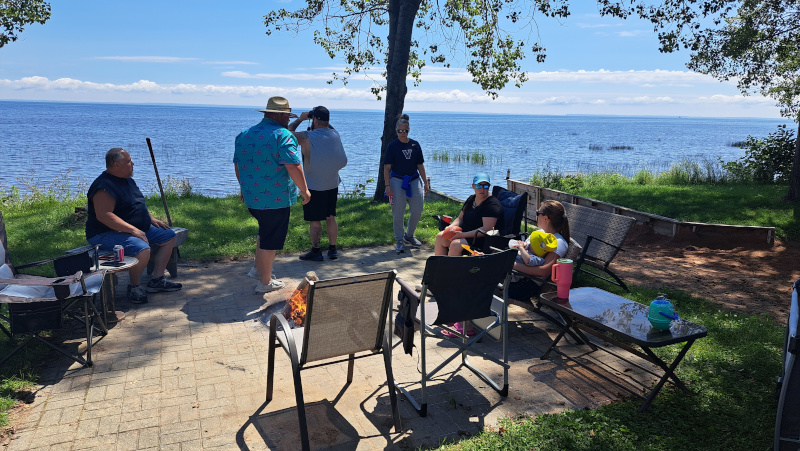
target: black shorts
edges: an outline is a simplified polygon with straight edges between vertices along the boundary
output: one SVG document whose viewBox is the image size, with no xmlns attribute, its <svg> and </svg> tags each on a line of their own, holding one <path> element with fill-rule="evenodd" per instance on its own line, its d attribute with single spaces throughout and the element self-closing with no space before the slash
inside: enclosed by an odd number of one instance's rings
<svg viewBox="0 0 800 451">
<path fill-rule="evenodd" d="M 252 216 L 257 220 L 259 227 L 260 249 L 265 250 L 281 250 L 284 246 L 288 231 L 290 215 L 290 207 L 276 209 L 249 209 Z"/>
<path fill-rule="evenodd" d="M 303 205 L 304 217 L 304 221 L 322 221 L 331 216 L 336 216 L 336 210 L 338 195 L 338 187 L 333 189 L 324 191 L 310 190 L 311 198 L 307 204 Z"/>
</svg>

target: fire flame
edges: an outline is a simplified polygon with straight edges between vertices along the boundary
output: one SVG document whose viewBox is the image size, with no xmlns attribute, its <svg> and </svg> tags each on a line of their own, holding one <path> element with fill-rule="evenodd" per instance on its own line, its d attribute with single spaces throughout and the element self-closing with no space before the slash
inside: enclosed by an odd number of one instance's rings
<svg viewBox="0 0 800 451">
<path fill-rule="evenodd" d="M 307 300 L 308 284 L 305 287 L 296 289 L 292 295 L 287 301 L 287 305 L 290 307 L 289 318 L 286 318 L 293 321 L 295 325 L 299 326 L 303 325 L 307 309 Z"/>
</svg>

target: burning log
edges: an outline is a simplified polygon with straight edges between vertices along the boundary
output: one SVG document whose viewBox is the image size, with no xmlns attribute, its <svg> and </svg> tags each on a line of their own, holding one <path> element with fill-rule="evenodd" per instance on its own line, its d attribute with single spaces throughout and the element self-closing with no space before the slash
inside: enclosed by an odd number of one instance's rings
<svg viewBox="0 0 800 451">
<path fill-rule="evenodd" d="M 298 285 L 292 294 L 286 301 L 283 311 L 283 316 L 295 326 L 302 326 L 304 322 L 307 309 L 307 301 L 309 285 L 309 281 L 317 281 L 319 279 L 314 271 L 309 271 L 304 278 Z"/>
</svg>

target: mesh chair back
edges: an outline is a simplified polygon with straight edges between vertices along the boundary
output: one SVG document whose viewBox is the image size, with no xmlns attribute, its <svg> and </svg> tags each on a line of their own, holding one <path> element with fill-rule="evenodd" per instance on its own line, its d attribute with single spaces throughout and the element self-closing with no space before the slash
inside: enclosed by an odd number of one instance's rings
<svg viewBox="0 0 800 451">
<path fill-rule="evenodd" d="M 467 320 L 487 317 L 491 315 L 491 307 L 494 291 L 512 269 L 518 251 L 511 249 L 498 253 L 479 256 L 463 257 L 433 256 L 428 258 L 425 269 L 422 283 L 426 285 L 435 299 L 438 307 L 438 315 L 435 321 L 425 320 L 431 324 L 447 324 Z"/>
<path fill-rule="evenodd" d="M 520 194 L 508 190 L 499 186 L 494 186 L 491 194 L 500 201 L 503 206 L 504 214 L 503 221 L 496 227 L 502 236 L 511 234 L 518 235 L 520 232 L 520 227 L 522 219 L 525 215 L 527 204 L 528 194 L 527 192 Z"/>
<path fill-rule="evenodd" d="M 593 240 L 586 251 L 587 256 L 606 262 L 612 261 L 619 249 L 614 246 L 621 246 L 625 240 L 631 228 L 635 222 L 634 218 L 620 215 L 574 204 L 563 203 L 569 221 L 571 238 L 575 239 L 580 245 L 585 245 L 587 237 L 591 236 L 607 242 L 613 245 L 608 245 L 599 241 Z"/>
<path fill-rule="evenodd" d="M 308 306 L 300 364 L 367 351 L 379 351 L 382 347 L 382 341 L 385 331 L 395 275 L 393 271 L 351 277 L 311 282 L 308 297 Z"/>
</svg>

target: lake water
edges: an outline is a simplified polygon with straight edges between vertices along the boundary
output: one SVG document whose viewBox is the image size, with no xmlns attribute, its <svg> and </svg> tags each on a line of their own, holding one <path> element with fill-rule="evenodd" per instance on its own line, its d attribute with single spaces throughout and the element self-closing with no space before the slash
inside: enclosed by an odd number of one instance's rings
<svg viewBox="0 0 800 451">
<path fill-rule="evenodd" d="M 533 172 L 545 168 L 563 172 L 613 170 L 629 175 L 643 168 L 660 171 L 683 159 L 699 161 L 735 160 L 745 152 L 730 145 L 749 136 L 764 137 L 775 130 L 778 124 L 794 124 L 782 119 L 598 116 L 555 116 L 435 113 L 410 113 L 411 137 L 421 143 L 433 188 L 460 198 L 470 195 L 472 174 L 481 171 L 487 172 L 495 183 L 501 182 L 509 168 L 513 179 L 527 180 Z M 104 153 L 112 147 L 123 147 L 129 151 L 136 165 L 134 177 L 146 195 L 157 191 L 154 172 L 145 138 L 151 137 L 160 178 L 190 179 L 194 192 L 220 197 L 239 191 L 231 161 L 235 135 L 258 122 L 263 115 L 254 108 L 230 107 L 0 101 L 0 195 L 14 185 L 22 187 L 21 179 L 37 178 L 39 184 L 48 184 L 68 174 L 73 186 L 89 182 L 104 170 Z M 383 115 L 383 111 L 333 110 L 330 123 L 340 132 L 350 163 L 340 174 L 344 184 L 339 189 L 349 191 L 377 175 Z M 455 160 L 457 156 L 478 152 L 486 158 L 483 164 Z M 433 155 L 450 155 L 450 162 L 437 161 Z M 374 182 L 368 185 L 368 196 L 374 191 Z"/>
</svg>

